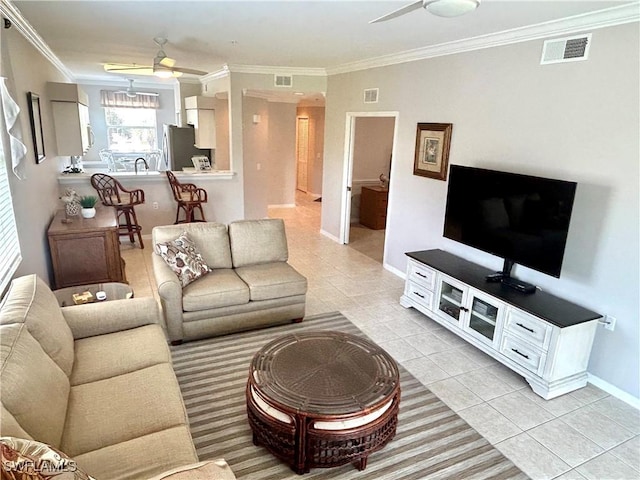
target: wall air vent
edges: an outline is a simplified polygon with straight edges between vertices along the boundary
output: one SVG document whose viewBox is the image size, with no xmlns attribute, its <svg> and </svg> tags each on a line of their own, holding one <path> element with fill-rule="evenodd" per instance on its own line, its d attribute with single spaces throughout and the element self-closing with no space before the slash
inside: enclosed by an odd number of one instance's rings
<svg viewBox="0 0 640 480">
<path fill-rule="evenodd" d="M 290 75 L 275 75 L 274 80 L 274 85 L 277 87 L 292 87 L 292 76 Z"/>
<path fill-rule="evenodd" d="M 378 99 L 379 89 L 377 88 L 372 88 L 368 89 L 364 89 L 364 103 L 378 103 Z"/>
<path fill-rule="evenodd" d="M 547 40 L 544 43 L 541 61 L 541 65 L 548 64 L 569 62 L 587 60 L 591 41 L 591 33 L 576 36 Z"/>
</svg>

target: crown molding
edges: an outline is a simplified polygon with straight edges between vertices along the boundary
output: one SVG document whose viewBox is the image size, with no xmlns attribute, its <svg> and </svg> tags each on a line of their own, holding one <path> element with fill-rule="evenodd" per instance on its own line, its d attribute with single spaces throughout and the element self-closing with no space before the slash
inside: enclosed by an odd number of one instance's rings
<svg viewBox="0 0 640 480">
<path fill-rule="evenodd" d="M 228 65 L 224 65 L 221 69 L 217 71 L 209 73 L 199 78 L 199 82 L 203 84 L 212 81 L 227 77 L 228 77 L 230 73 Z"/>
<path fill-rule="evenodd" d="M 75 76 L 63 63 L 55 54 L 27 20 L 23 16 L 21 12 L 15 6 L 10 0 L 0 0 L 0 13 L 9 20 L 16 29 L 52 64 L 71 82 L 75 82 Z"/>
<path fill-rule="evenodd" d="M 231 73 L 267 74 L 309 76 L 326 76 L 327 72 L 325 68 L 290 67 L 251 65 L 227 65 L 227 67 Z"/>
<path fill-rule="evenodd" d="M 327 69 L 327 75 L 333 75 L 422 60 L 436 57 L 501 46 L 550 37 L 615 26 L 640 21 L 640 2 L 634 1 L 633 3 L 561 19 L 470 38 L 406 51 L 372 58 L 341 65 Z"/>
</svg>

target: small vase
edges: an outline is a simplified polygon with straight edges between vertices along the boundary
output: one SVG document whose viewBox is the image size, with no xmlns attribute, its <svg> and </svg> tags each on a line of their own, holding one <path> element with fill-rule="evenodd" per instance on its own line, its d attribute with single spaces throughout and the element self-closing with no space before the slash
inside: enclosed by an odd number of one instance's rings
<svg viewBox="0 0 640 480">
<path fill-rule="evenodd" d="M 72 201 L 65 204 L 66 215 L 70 217 L 78 215 L 80 212 L 81 207 L 80 203 L 75 201 Z"/>
<path fill-rule="evenodd" d="M 92 207 L 93 208 L 82 208 L 81 213 L 82 217 L 87 219 L 95 217 L 96 213 L 96 209 Z"/>
</svg>

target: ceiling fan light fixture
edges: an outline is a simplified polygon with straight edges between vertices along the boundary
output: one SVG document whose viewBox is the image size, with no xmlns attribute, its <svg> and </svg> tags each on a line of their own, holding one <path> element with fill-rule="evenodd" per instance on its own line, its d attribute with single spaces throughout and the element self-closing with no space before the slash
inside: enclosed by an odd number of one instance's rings
<svg viewBox="0 0 640 480">
<path fill-rule="evenodd" d="M 432 0 L 424 2 L 424 7 L 432 14 L 442 17 L 454 17 L 463 15 L 476 9 L 480 5 L 480 0 Z"/>
</svg>

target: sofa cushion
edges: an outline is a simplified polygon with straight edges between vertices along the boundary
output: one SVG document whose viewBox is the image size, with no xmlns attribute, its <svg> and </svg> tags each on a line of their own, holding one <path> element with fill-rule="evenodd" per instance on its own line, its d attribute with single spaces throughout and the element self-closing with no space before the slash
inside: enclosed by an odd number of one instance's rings
<svg viewBox="0 0 640 480">
<path fill-rule="evenodd" d="M 45 282 L 34 274 L 14 279 L 0 307 L 0 325 L 15 323 L 25 323 L 30 333 L 59 367 L 69 376 L 73 366 L 74 353 L 73 344 L 73 335 L 62 314 L 57 299 Z"/>
<path fill-rule="evenodd" d="M 46 444 L 37 441 L 5 436 L 0 438 L 2 453 L 3 478 L 5 478 L 4 474 L 7 470 L 18 475 L 16 477 L 25 480 L 54 480 L 55 478 L 66 479 L 72 478 L 77 479 L 96 480 L 89 476 L 78 467 L 75 461 L 62 452 Z M 34 470 L 34 464 L 40 467 Z M 11 474 L 6 478 L 14 478 Z"/>
<path fill-rule="evenodd" d="M 71 385 L 77 385 L 105 379 L 128 373 L 157 364 L 171 362 L 170 354 L 162 328 L 158 325 L 148 325 L 128 330 L 77 340 L 75 346 L 76 357 L 72 374 L 70 378 Z"/>
<path fill-rule="evenodd" d="M 248 286 L 240 279 L 233 269 L 218 269 L 213 271 L 208 275 L 191 284 L 183 289 L 183 311 L 197 311 L 243 304 L 248 303 L 250 299 L 250 294 Z"/>
<path fill-rule="evenodd" d="M 2 380 L 2 404 L 15 420 L 31 437 L 56 447 L 60 446 L 64 426 L 70 387 L 68 378 L 60 368 L 45 352 L 37 341 L 33 338 L 25 325 L 21 324 L 0 325 L 0 369 Z M 3 435 L 10 433 L 3 430 Z"/>
<path fill-rule="evenodd" d="M 249 286 L 251 301 L 259 301 L 298 295 L 304 295 L 307 290 L 307 280 L 292 267 L 284 262 L 277 262 L 275 263 L 263 264 L 237 268 L 236 272 L 241 279 Z"/>
<path fill-rule="evenodd" d="M 226 225 L 213 222 L 198 222 L 177 225 L 159 226 L 153 228 L 152 232 L 153 244 L 165 242 L 172 240 L 185 231 L 196 245 L 206 263 L 211 269 L 224 268 L 231 268 L 232 264 L 228 233 Z M 155 252 L 159 254 L 156 248 Z"/>
<path fill-rule="evenodd" d="M 278 262 L 286 262 L 288 258 L 288 251 L 284 223 L 282 219 L 264 219 L 260 220 L 246 220 L 234 222 L 229 225 L 229 236 L 234 268 L 258 264 Z"/>
<path fill-rule="evenodd" d="M 148 480 L 195 480 L 199 479 L 216 480 L 232 480 L 237 479 L 224 459 L 218 459 L 209 461 L 201 462 L 176 468 L 165 472 Z"/>
<path fill-rule="evenodd" d="M 74 457 L 80 467 L 100 480 L 135 480 L 146 479 L 176 466 L 192 464 L 198 460 L 187 425 L 181 425 L 151 433 L 147 435 L 105 447 L 83 454 Z"/>
<path fill-rule="evenodd" d="M 182 286 L 185 287 L 202 276 L 210 272 L 210 269 L 204 261 L 195 244 L 190 239 L 187 233 L 183 231 L 176 239 L 161 243 L 155 244 L 160 255 L 177 276 Z"/>
<path fill-rule="evenodd" d="M 68 408 L 61 449 L 70 455 L 74 456 L 111 445 L 123 442 L 155 432 L 186 423 L 186 415 L 175 375 L 170 364 L 159 364 L 137 371 L 98 381 L 71 387 Z"/>
</svg>

